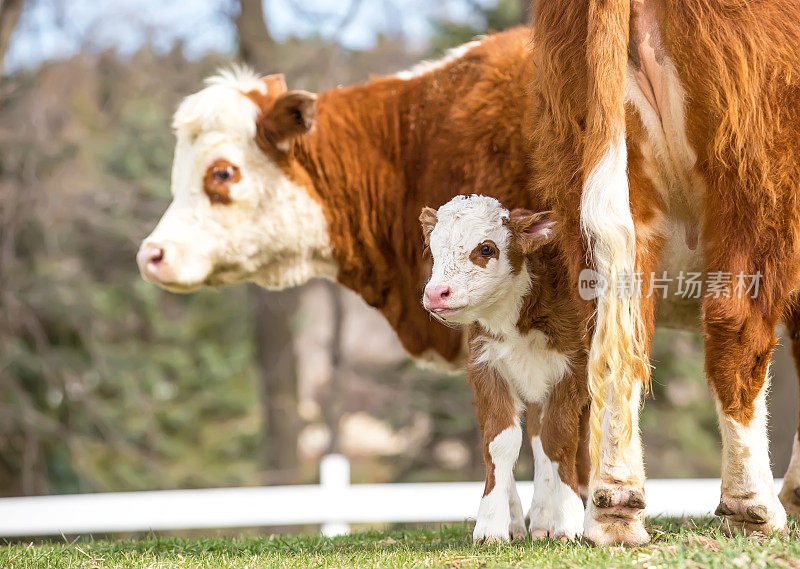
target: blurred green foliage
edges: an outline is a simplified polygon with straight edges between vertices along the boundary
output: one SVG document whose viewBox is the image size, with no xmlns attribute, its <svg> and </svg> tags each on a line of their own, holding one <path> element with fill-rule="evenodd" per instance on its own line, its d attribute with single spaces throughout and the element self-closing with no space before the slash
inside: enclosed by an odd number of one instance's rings
<svg viewBox="0 0 800 569">
<path fill-rule="evenodd" d="M 189 296 L 173 296 L 141 281 L 133 259 L 138 243 L 168 203 L 168 181 L 173 143 L 168 127 L 173 104 L 221 62 L 216 56 L 189 65 L 177 51 L 162 57 L 144 50 L 127 62 L 109 53 L 97 58 L 82 56 L 13 77 L 2 85 L 0 152 L 2 156 L 2 292 L 0 296 L 0 406 L 0 493 L 9 494 L 241 484 L 257 481 L 260 414 L 253 358 L 252 323 L 245 288 L 235 287 L 222 294 L 208 290 Z"/>
<path fill-rule="evenodd" d="M 493 4 L 485 5 L 474 1 L 469 3 L 472 7 L 472 18 L 466 21 L 456 21 L 445 18 L 436 18 L 431 21 L 434 31 L 430 44 L 430 51 L 434 56 L 443 54 L 446 50 L 473 40 L 479 35 L 507 29 L 526 22 L 527 16 L 526 9 L 528 4 L 527 0 L 499 0 Z"/>
</svg>

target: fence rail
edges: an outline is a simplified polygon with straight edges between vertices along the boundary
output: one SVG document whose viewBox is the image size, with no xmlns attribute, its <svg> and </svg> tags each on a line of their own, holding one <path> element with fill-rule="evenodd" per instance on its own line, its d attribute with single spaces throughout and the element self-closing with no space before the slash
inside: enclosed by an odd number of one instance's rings
<svg viewBox="0 0 800 569">
<path fill-rule="evenodd" d="M 418 522 L 462 521 L 475 516 L 484 484 L 479 482 L 452 483 L 364 484 L 350 485 L 349 464 L 341 455 L 329 455 L 322 460 L 319 485 L 130 492 L 7 498 L 0 499 L 0 537 L 139 531 L 321 524 L 324 535 L 346 534 L 351 523 Z M 648 480 L 646 485 L 647 515 L 686 516 L 710 515 L 718 504 L 720 479 Z M 533 493 L 532 482 L 519 482 L 518 487 L 523 504 L 529 503 Z"/>
</svg>

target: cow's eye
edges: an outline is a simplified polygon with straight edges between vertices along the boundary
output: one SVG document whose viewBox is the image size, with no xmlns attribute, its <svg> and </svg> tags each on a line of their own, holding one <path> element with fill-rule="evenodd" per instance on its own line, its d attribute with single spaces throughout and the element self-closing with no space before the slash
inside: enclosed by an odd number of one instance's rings
<svg viewBox="0 0 800 569">
<path fill-rule="evenodd" d="M 227 204 L 231 203 L 231 190 L 233 185 L 241 181 L 242 177 L 240 169 L 236 166 L 226 160 L 220 159 L 209 165 L 204 176 L 203 181 L 204 190 L 213 204 Z"/>
<path fill-rule="evenodd" d="M 490 245 L 483 245 L 480 249 L 480 254 L 485 257 L 490 257 L 494 255 L 495 253 L 495 249 Z"/>
</svg>

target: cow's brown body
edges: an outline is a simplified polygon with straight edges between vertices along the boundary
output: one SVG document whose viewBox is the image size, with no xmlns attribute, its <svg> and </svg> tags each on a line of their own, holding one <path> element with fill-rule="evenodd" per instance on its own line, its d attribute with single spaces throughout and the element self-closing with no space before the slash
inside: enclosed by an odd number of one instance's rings
<svg viewBox="0 0 800 569">
<path fill-rule="evenodd" d="M 460 192 L 490 195 L 511 206 L 540 210 L 543 202 L 525 191 L 529 176 L 521 135 L 526 103 L 525 94 L 530 75 L 528 30 L 520 30 L 491 36 L 460 59 L 441 68 L 409 79 L 381 78 L 364 85 L 332 90 L 320 95 L 316 130 L 297 142 L 288 171 L 300 166 L 321 202 L 330 226 L 334 256 L 339 268 L 338 280 L 383 313 L 410 354 L 419 357 L 432 350 L 451 362 L 464 355 L 463 335 L 432 320 L 419 303 L 427 269 L 417 219 L 423 206 L 438 207 Z"/>
<path fill-rule="evenodd" d="M 800 281 L 800 4 L 793 0 L 740 2 L 623 0 L 608 1 L 537 1 L 534 60 L 537 66 L 531 100 L 530 144 L 534 163 L 533 194 L 548 196 L 565 221 L 562 245 L 576 279 L 592 247 L 605 246 L 625 230 L 621 224 L 607 233 L 591 229 L 592 218 L 607 212 L 580 210 L 591 185 L 590 176 L 619 132 L 626 133 L 630 209 L 635 227 L 635 268 L 648 276 L 664 260 L 670 222 L 684 226 L 687 246 L 697 246 L 703 271 L 764 275 L 757 298 L 707 297 L 703 299 L 707 375 L 718 402 L 723 433 L 723 491 L 719 511 L 735 529 L 785 530 L 785 516 L 772 491 L 764 428 L 763 392 L 778 319 L 786 312 L 790 329 L 797 330 L 797 312 L 789 297 Z M 630 308 L 619 303 L 593 320 L 594 303 L 584 303 L 586 320 L 598 326 L 592 345 L 598 366 L 589 373 L 595 411 L 595 472 L 589 537 L 602 542 L 636 542 L 646 537 L 636 507 L 628 508 L 619 498 L 642 490 L 643 476 L 635 417 L 632 432 L 600 430 L 603 405 L 624 418 L 641 384 L 647 381 L 646 359 L 655 319 L 655 299 L 647 298 Z M 798 508 L 793 486 L 781 494 L 787 507 Z M 627 309 L 634 315 L 633 330 L 617 333 L 628 317 Z M 588 250 L 584 236 L 594 240 Z M 617 321 L 617 329 L 604 323 Z"/>
</svg>

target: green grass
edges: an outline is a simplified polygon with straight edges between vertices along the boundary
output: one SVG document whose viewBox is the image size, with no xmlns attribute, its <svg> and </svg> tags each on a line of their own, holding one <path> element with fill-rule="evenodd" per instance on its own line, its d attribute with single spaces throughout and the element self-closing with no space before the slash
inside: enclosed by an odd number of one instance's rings
<svg viewBox="0 0 800 569">
<path fill-rule="evenodd" d="M 728 569 L 774 567 L 800 569 L 800 525 L 795 519 L 791 522 L 789 536 L 724 538 L 712 521 L 653 520 L 648 524 L 653 539 L 649 545 L 637 548 L 599 547 L 551 542 L 533 543 L 529 541 L 506 545 L 472 546 L 469 526 L 459 525 L 436 530 L 372 531 L 331 539 L 313 536 L 276 536 L 260 538 L 212 538 L 186 539 L 155 537 L 138 540 L 83 541 L 72 543 L 14 543 L 0 547 L 0 567 L 5 568 L 159 568 L 243 568 L 266 567 L 296 568 L 315 567 L 441 567 L 457 569 L 475 567 L 597 568 L 602 567 L 671 568 L 675 567 Z"/>
</svg>

